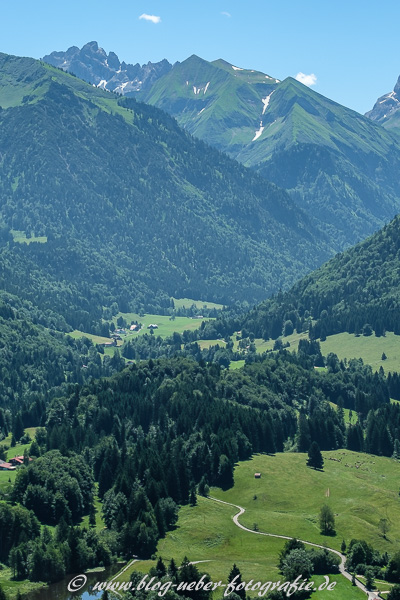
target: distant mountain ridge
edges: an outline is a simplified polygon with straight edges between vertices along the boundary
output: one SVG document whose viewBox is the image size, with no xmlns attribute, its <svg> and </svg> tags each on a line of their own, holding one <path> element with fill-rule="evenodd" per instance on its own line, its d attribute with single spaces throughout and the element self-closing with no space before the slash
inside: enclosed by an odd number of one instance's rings
<svg viewBox="0 0 400 600">
<path fill-rule="evenodd" d="M 170 305 L 170 297 L 211 298 L 225 304 L 241 301 L 255 302 L 280 288 L 286 288 L 303 274 L 324 261 L 331 253 L 328 243 L 286 193 L 230 158 L 189 135 L 165 112 L 130 98 L 120 98 L 42 62 L 0 54 L 0 154 L 2 158 L 0 184 L 0 288 L 40 305 L 41 310 L 63 315 L 68 326 L 90 332 L 101 319 L 103 308 L 113 306 L 123 312 L 155 312 Z M 28 245 L 12 241 L 16 230 L 37 241 Z"/>
<path fill-rule="evenodd" d="M 166 74 L 173 66 L 165 59 L 157 63 L 149 62 L 145 65 L 122 63 L 114 52 L 107 53 L 99 46 L 95 40 L 86 44 L 80 49 L 74 45 L 65 52 L 53 52 L 49 55 L 43 57 L 43 61 L 69 72 L 101 88 L 127 95 L 148 89 L 160 77 Z"/>
<path fill-rule="evenodd" d="M 150 83 L 138 87 L 125 81 L 122 88 L 121 83 L 110 78 L 107 87 L 161 108 L 176 118 L 179 124 L 191 133 L 260 173 L 263 177 L 288 191 L 294 200 L 328 239 L 336 252 L 365 238 L 389 221 L 400 209 L 400 139 L 377 123 L 324 97 L 290 77 L 280 81 L 270 75 L 231 64 L 221 59 L 209 62 L 194 55 L 184 61 L 168 67 L 164 73 L 157 71 Z M 94 61 L 84 58 L 90 52 L 98 54 L 97 44 L 86 45 L 80 60 L 89 67 Z M 66 54 L 57 53 L 57 62 L 65 69 L 69 59 Z M 87 78 L 97 85 L 105 75 L 99 71 L 94 79 Z M 118 61 L 115 66 L 115 73 L 119 70 Z"/>
</svg>

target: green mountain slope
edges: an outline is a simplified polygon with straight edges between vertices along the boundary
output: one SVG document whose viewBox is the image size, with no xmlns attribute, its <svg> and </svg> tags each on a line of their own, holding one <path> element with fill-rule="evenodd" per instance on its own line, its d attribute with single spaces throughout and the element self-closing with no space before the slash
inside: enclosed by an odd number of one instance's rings
<svg viewBox="0 0 400 600">
<path fill-rule="evenodd" d="M 337 256 L 311 274 L 303 278 L 287 293 L 280 294 L 262 304 L 246 316 L 243 322 L 234 325 L 241 325 L 258 336 L 266 338 L 280 336 L 287 321 L 299 331 L 309 329 L 311 318 L 314 322 L 310 328 L 310 336 L 323 339 L 328 335 L 345 331 L 370 335 L 374 329 L 376 335 L 383 335 L 386 329 L 400 335 L 400 217 L 396 217 L 393 221 L 371 237 L 349 250 Z"/>
<path fill-rule="evenodd" d="M 324 97 L 291 78 L 281 82 L 261 73 L 240 69 L 221 60 L 210 63 L 194 56 L 181 63 L 177 64 L 146 93 L 141 96 L 145 101 L 162 108 L 177 118 L 178 122 L 196 136 L 210 143 L 290 192 L 297 203 L 313 217 L 320 228 L 326 232 L 337 250 L 358 241 L 381 226 L 396 214 L 400 205 L 400 187 L 397 175 L 400 165 L 400 146 L 397 139 L 381 127 L 355 112 Z"/>
<path fill-rule="evenodd" d="M 173 119 L 157 109 L 105 92 L 59 70 L 34 60 L 0 55 L 0 153 L 1 157 L 0 214 L 3 235 L 0 284 L 4 289 L 39 304 L 41 309 L 62 314 L 69 325 L 87 331 L 102 316 L 102 307 L 116 303 L 121 311 L 158 308 L 169 304 L 169 297 L 208 297 L 225 303 L 237 300 L 260 300 L 273 291 L 289 285 L 302 273 L 322 262 L 327 255 L 326 244 L 286 193 L 181 130 Z M 11 240 L 10 233 L 18 231 L 46 242 L 26 244 Z"/>
<path fill-rule="evenodd" d="M 181 63 L 177 63 L 167 75 L 159 79 L 148 92 L 138 95 L 141 99 L 162 109 L 176 117 L 179 123 L 191 133 L 235 157 L 240 148 L 254 137 L 255 125 L 259 120 L 262 105 L 260 97 L 267 97 L 275 89 L 277 81 L 264 74 L 240 69 L 220 60 L 210 63 L 194 55 Z"/>
<path fill-rule="evenodd" d="M 6 429 L 0 415 L 0 440 L 7 434 L 18 410 L 22 411 L 26 427 L 40 424 L 40 414 L 45 403 L 55 396 L 67 392 L 70 388 L 69 383 L 82 383 L 93 378 L 112 374 L 123 366 L 123 360 L 106 356 L 102 362 L 94 346 L 88 339 L 76 340 L 55 330 L 62 319 L 53 314 L 51 328 L 47 328 L 42 325 L 43 315 L 35 306 L 10 294 L 0 291 L 0 409 L 7 409 Z"/>
</svg>

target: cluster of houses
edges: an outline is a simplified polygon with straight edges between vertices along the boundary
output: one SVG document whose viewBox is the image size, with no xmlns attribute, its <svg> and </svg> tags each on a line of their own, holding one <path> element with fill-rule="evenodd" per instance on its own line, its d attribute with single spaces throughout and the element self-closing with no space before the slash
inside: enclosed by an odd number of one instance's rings
<svg viewBox="0 0 400 600">
<path fill-rule="evenodd" d="M 122 341 L 122 335 L 126 336 L 127 332 L 126 329 L 122 328 L 117 328 L 111 335 L 111 341 L 102 343 L 100 345 L 104 347 L 114 347 L 118 345 L 118 341 Z M 132 324 L 129 329 L 132 332 L 136 332 L 140 330 L 140 325 L 136 324 Z M 158 326 L 153 326 L 156 327 Z"/>
<path fill-rule="evenodd" d="M 12 471 L 16 469 L 18 467 L 24 464 L 24 458 L 21 454 L 20 456 L 16 456 L 12 458 L 8 462 L 1 460 L 0 461 L 0 470 L 5 471 Z M 29 462 L 31 462 L 33 458 L 28 458 Z"/>
</svg>

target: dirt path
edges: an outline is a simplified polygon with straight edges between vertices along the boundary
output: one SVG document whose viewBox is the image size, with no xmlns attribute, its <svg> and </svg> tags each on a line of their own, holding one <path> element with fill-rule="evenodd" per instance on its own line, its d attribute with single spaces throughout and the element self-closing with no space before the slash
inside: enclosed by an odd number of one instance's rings
<svg viewBox="0 0 400 600">
<path fill-rule="evenodd" d="M 288 540 L 292 539 L 293 536 L 287 536 L 261 532 L 252 530 L 242 525 L 239 521 L 239 517 L 245 512 L 244 508 L 237 505 L 208 496 L 208 499 L 236 508 L 239 512 L 235 514 L 232 518 L 236 526 L 245 531 L 254 534 Z M 352 581 L 352 576 L 345 568 L 345 563 L 346 559 L 345 555 L 338 551 L 329 547 L 313 543 L 303 540 L 298 540 L 307 545 L 329 551 L 339 556 L 341 561 L 339 567 L 340 573 L 349 580 Z M 375 592 L 370 591 L 356 578 L 356 586 L 368 595 L 368 600 L 379 600 L 379 595 Z"/>
</svg>

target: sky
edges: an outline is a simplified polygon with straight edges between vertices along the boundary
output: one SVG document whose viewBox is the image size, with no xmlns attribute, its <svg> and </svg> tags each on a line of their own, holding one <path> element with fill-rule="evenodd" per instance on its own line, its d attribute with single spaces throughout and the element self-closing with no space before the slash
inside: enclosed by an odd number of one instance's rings
<svg viewBox="0 0 400 600">
<path fill-rule="evenodd" d="M 113 51 L 128 64 L 154 62 L 167 58 L 172 64 L 195 54 L 207 60 L 222 58 L 237 66 L 261 71 L 276 78 L 296 77 L 320 93 L 346 106 L 363 113 L 372 108 L 377 98 L 392 90 L 400 73 L 400 54 L 398 50 L 398 24 L 400 20 L 400 2 L 396 0 L 382 0 L 378 3 L 367 0 L 246 0 L 123 0 L 112 3 L 108 0 L 70 0 L 60 3 L 49 0 L 0 0 L 0 52 L 39 58 L 55 50 L 64 50 L 73 45 L 80 47 L 94 39 L 108 52 Z"/>
</svg>

